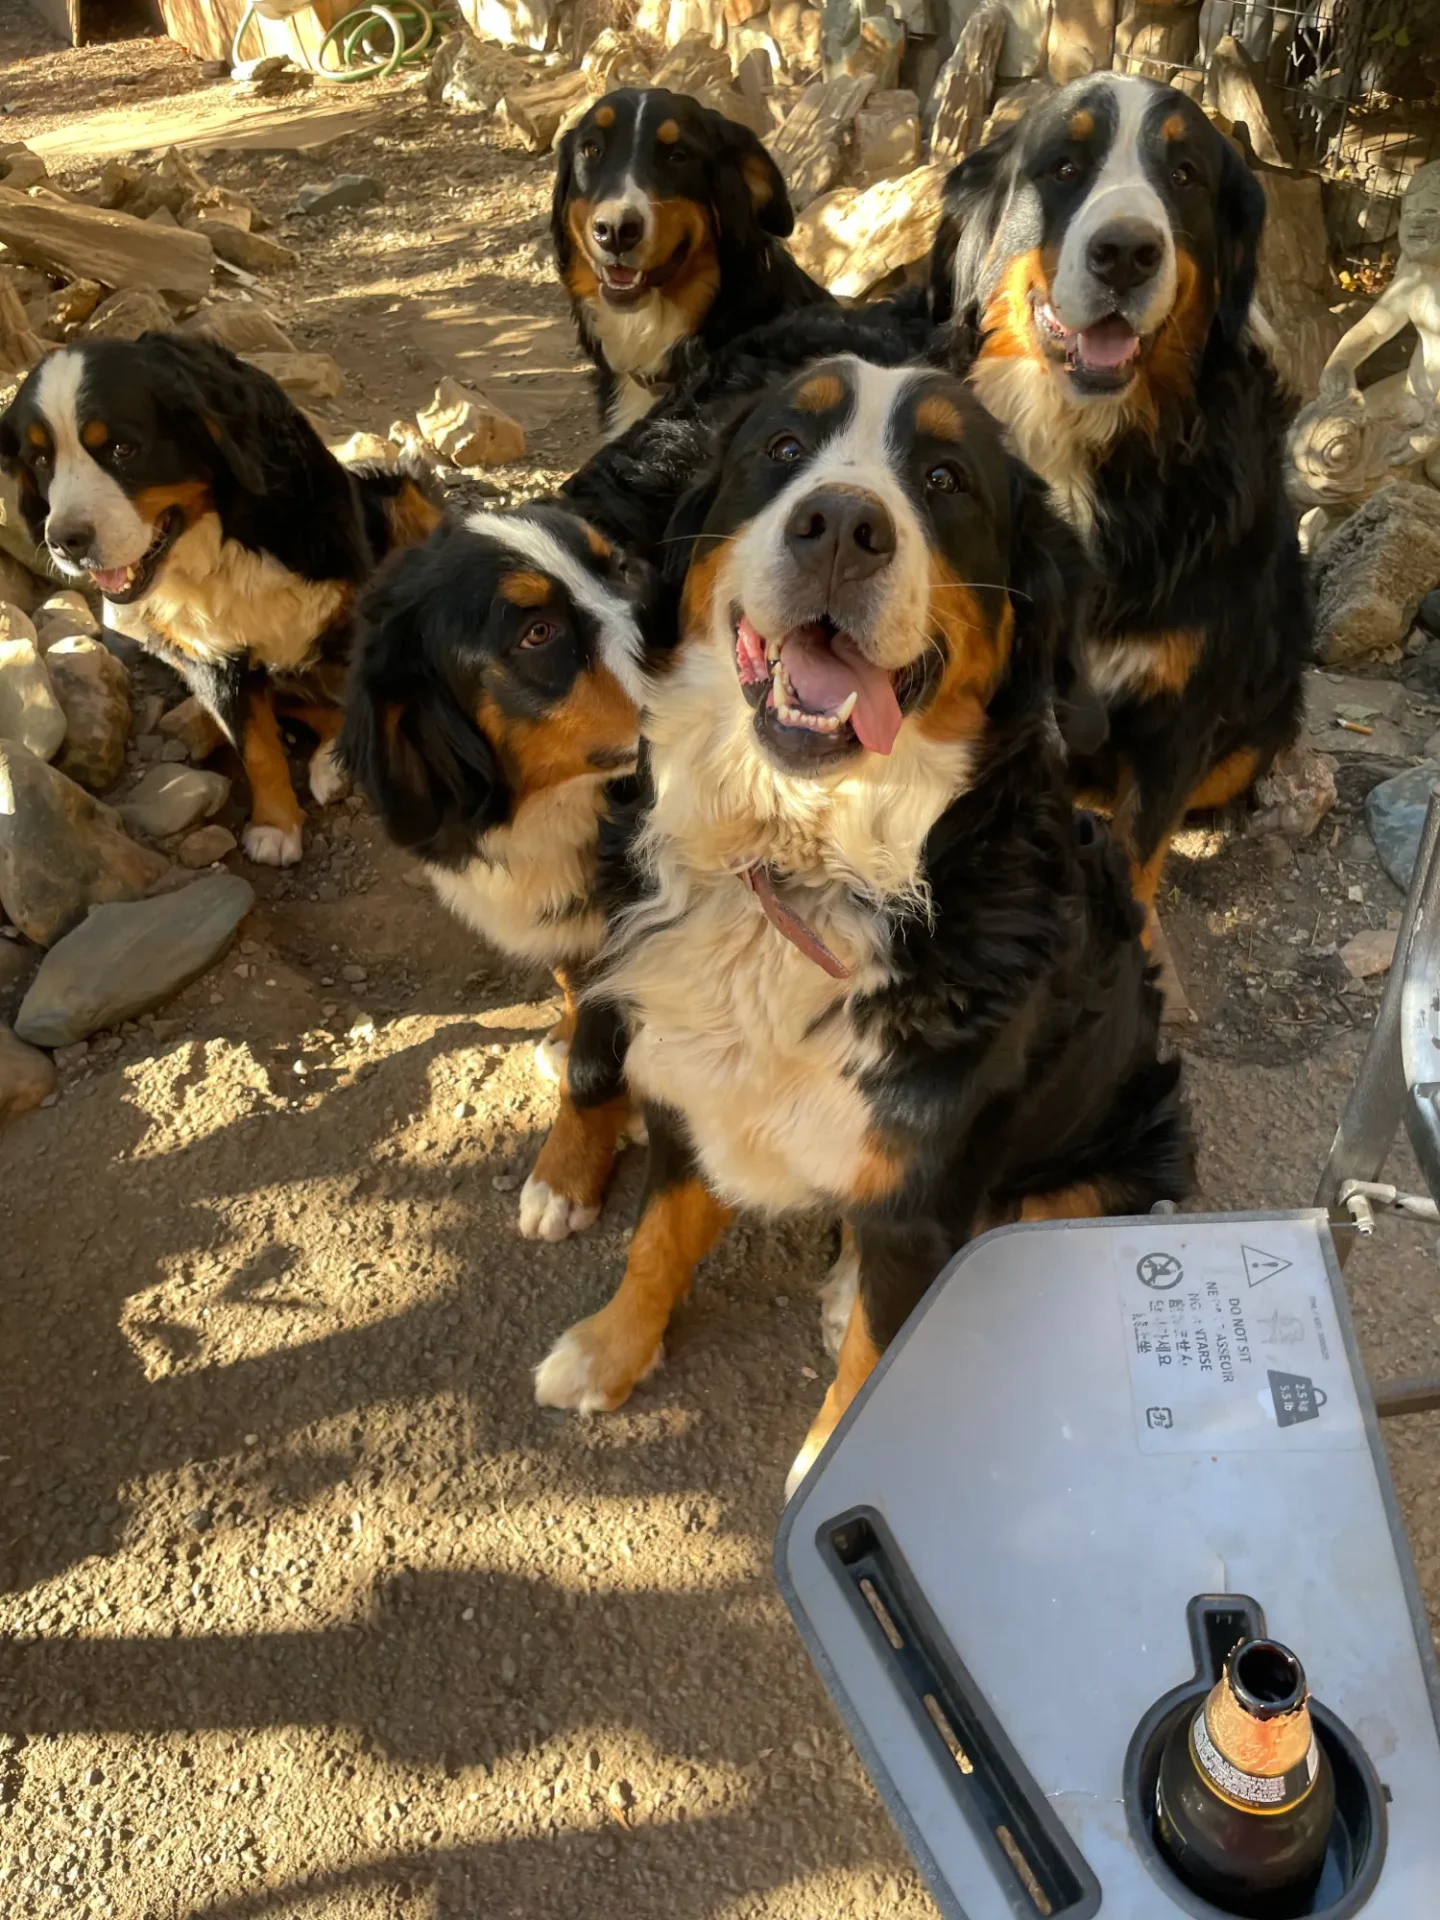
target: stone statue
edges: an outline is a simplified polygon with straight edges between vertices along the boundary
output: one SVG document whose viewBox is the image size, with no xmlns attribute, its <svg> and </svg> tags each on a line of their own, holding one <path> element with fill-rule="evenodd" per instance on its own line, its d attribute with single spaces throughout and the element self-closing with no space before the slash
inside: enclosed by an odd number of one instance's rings
<svg viewBox="0 0 1440 1920">
<path fill-rule="evenodd" d="M 1338 343 L 1322 371 L 1316 400 L 1300 413 L 1291 436 L 1291 493 L 1299 506 L 1324 510 L 1311 532 L 1322 537 L 1340 516 L 1354 509 L 1388 478 L 1403 477 L 1440 484 L 1440 160 L 1418 169 L 1401 203 L 1398 260 L 1393 279 L 1368 312 Z M 1356 374 L 1365 361 L 1411 322 L 1419 339 L 1408 370 L 1360 391 Z"/>
</svg>

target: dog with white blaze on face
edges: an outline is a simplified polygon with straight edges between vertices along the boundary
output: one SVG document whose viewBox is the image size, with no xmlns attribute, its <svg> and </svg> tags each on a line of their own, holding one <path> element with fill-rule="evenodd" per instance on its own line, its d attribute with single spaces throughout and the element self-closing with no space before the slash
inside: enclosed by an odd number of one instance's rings
<svg viewBox="0 0 1440 1920">
<path fill-rule="evenodd" d="M 931 265 L 931 315 L 951 328 L 948 358 L 1002 424 L 1014 450 L 1040 474 L 1094 558 L 1099 582 L 1083 638 L 1089 680 L 1108 712 L 1105 750 L 1075 763 L 1078 786 L 1111 810 L 1142 903 L 1152 902 L 1170 838 L 1186 813 L 1237 799 L 1298 734 L 1314 632 L 1309 591 L 1283 483 L 1285 434 L 1291 406 L 1251 326 L 1264 195 L 1238 150 L 1180 93 L 1144 79 L 1102 73 L 1051 95 L 951 173 Z"/>
<path fill-rule="evenodd" d="M 628 894 L 618 900 L 595 994 L 620 1006 L 629 1022 L 628 1079 L 648 1122 L 651 1169 L 623 1280 L 610 1303 L 564 1335 L 536 1373 L 540 1402 L 589 1412 L 619 1406 L 658 1362 L 669 1314 L 735 1208 L 819 1210 L 851 1228 L 859 1269 L 833 1386 L 796 1466 L 803 1471 L 940 1267 L 969 1236 L 1003 1221 L 1137 1211 L 1187 1192 L 1191 1160 L 1175 1065 L 1157 1059 L 1159 1006 L 1123 864 L 1097 820 L 1072 808 L 1055 717 L 1055 671 L 1085 602 L 1086 570 L 1079 546 L 966 387 L 943 372 L 839 358 L 822 362 L 758 396 L 728 430 L 714 468 L 677 510 L 671 550 L 686 554 L 676 647 L 651 668 L 642 718 L 641 792 L 624 848 Z"/>
<path fill-rule="evenodd" d="M 302 857 L 303 817 L 290 777 L 276 709 L 317 736 L 309 771 L 312 796 L 323 805 L 345 790 L 334 751 L 355 598 L 380 556 L 428 534 L 440 517 L 420 478 L 406 469 L 341 465 L 274 380 L 221 347 L 198 339 L 151 333 L 134 342 L 99 341 L 63 348 L 35 367 L 0 420 L 0 467 L 17 478 L 26 525 L 66 577 L 98 587 L 126 633 L 174 667 L 241 754 L 251 789 L 251 818 L 242 843 L 252 861 L 286 867 Z"/>
</svg>

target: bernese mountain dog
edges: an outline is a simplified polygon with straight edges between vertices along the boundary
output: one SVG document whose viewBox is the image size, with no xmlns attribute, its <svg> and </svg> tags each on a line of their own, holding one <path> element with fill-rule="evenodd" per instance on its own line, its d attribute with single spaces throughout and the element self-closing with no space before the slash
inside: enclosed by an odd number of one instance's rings
<svg viewBox="0 0 1440 1920">
<path fill-rule="evenodd" d="M 1100 578 L 1084 639 L 1090 680 L 1109 713 L 1105 750 L 1075 767 L 1080 785 L 1109 804 L 1143 904 L 1151 906 L 1170 837 L 1187 812 L 1235 800 L 1298 733 L 1313 632 L 1310 596 L 1281 476 L 1289 406 L 1275 371 L 1249 330 L 1264 196 L 1237 149 L 1181 93 L 1142 78 L 1103 73 L 1077 81 L 1039 104 L 951 173 L 931 264 L 932 314 L 951 327 L 950 361 L 1006 429 L 1012 449 L 1050 484 L 1055 501 L 1087 544 Z"/>
<path fill-rule="evenodd" d="M 637 755 L 640 667 L 651 657 L 642 630 L 651 576 L 579 516 L 550 503 L 521 509 L 473 514 L 391 559 L 365 594 L 339 752 L 393 839 L 424 862 L 441 901 L 509 958 L 550 967 L 564 996 L 565 1014 L 542 1050 L 541 1062 L 561 1086 L 560 1114 L 520 1195 L 519 1230 L 528 1237 L 559 1241 L 595 1221 L 617 1150 L 633 1120 L 620 1069 L 624 1046 L 612 1008 L 575 1005 L 575 992 L 601 945 L 605 919 L 595 888 L 601 818 L 628 797 Z"/>
<path fill-rule="evenodd" d="M 941 370 L 878 367 L 848 356 L 816 365 L 761 396 L 729 430 L 716 468 L 679 507 L 673 534 L 687 543 L 678 642 L 646 679 L 642 799 L 628 846 L 633 897 L 616 913 L 593 993 L 619 1003 L 629 1023 L 628 1078 L 649 1126 L 651 1170 L 623 1281 L 609 1305 L 565 1334 L 536 1372 L 539 1402 L 586 1412 L 618 1407 L 657 1363 L 670 1313 L 735 1208 L 827 1210 L 849 1223 L 859 1276 L 832 1386 L 795 1469 L 801 1475 L 889 1341 L 957 1246 L 999 1221 L 1140 1212 L 1188 1191 L 1190 1156 L 1176 1064 L 1157 1059 L 1160 1007 L 1125 869 L 1100 822 L 1074 809 L 1053 716 L 1052 665 L 1084 598 L 1084 556 L 967 387 Z"/>
<path fill-rule="evenodd" d="M 67 578 L 97 586 L 126 632 L 175 668 L 241 754 L 252 796 L 243 849 L 255 862 L 287 867 L 302 857 L 303 815 L 291 781 L 277 710 L 305 725 L 319 740 L 308 771 L 311 793 L 322 806 L 344 789 L 333 751 L 356 596 L 379 558 L 393 547 L 428 535 L 440 516 L 419 478 L 408 470 L 343 467 L 275 381 L 217 344 L 152 332 L 134 342 L 102 341 L 63 348 L 34 368 L 0 421 L 0 466 L 18 479 L 21 505 L 32 535 Z"/>
<path fill-rule="evenodd" d="M 647 412 L 701 354 L 782 313 L 834 301 L 798 266 L 782 242 L 794 228 L 794 213 L 778 167 L 753 131 L 686 96 L 659 89 L 625 88 L 598 100 L 561 140 L 550 217 L 557 268 L 569 294 L 580 343 L 594 364 L 603 431 L 612 438 Z"/>
</svg>

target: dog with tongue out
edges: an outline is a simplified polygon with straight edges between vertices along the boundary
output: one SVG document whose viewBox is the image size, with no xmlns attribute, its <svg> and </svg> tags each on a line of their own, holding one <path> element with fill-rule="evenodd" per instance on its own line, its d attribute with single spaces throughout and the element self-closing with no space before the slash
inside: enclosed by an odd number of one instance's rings
<svg viewBox="0 0 1440 1920">
<path fill-rule="evenodd" d="M 796 1470 L 802 1471 L 939 1267 L 968 1236 L 1001 1219 L 1147 1207 L 1185 1188 L 1188 1163 L 1173 1067 L 1155 1062 L 1158 1009 L 1122 867 L 1102 830 L 1070 810 L 1057 723 L 1056 685 L 1086 593 L 1081 550 L 965 385 L 931 368 L 882 367 L 849 356 L 820 362 L 757 397 L 727 431 L 713 471 L 678 508 L 666 545 L 681 567 L 678 640 L 653 670 L 642 707 L 642 789 L 606 947 L 591 997 L 621 1011 L 628 1034 L 626 1079 L 646 1110 L 651 1170 L 624 1277 L 611 1303 L 564 1334 L 535 1375 L 541 1403 L 588 1412 L 617 1407 L 658 1362 L 668 1314 L 735 1208 L 821 1210 L 853 1226 L 860 1267 L 835 1383 Z"/>
</svg>

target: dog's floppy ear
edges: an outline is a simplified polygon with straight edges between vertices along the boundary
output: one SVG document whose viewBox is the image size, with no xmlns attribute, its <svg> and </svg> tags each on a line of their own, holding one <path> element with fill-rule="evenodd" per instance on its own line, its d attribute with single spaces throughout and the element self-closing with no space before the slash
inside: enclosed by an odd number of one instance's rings
<svg viewBox="0 0 1440 1920">
<path fill-rule="evenodd" d="M 983 301 L 982 273 L 1009 189 L 1010 161 L 1017 135 L 1013 125 L 965 158 L 947 177 L 943 199 L 942 216 L 930 257 L 929 290 L 932 321 L 966 323 Z"/>
<path fill-rule="evenodd" d="M 794 230 L 795 218 L 783 174 L 764 145 L 751 129 L 711 109 L 707 109 L 717 147 L 712 169 L 712 193 L 720 221 L 721 238 L 733 235 L 742 243 L 756 230 L 786 239 Z"/>
<path fill-rule="evenodd" d="M 551 202 L 550 231 L 557 269 L 563 277 L 570 263 L 572 245 L 566 222 L 565 213 L 574 185 L 574 160 L 578 127 L 572 127 L 562 137 L 557 146 L 557 167 Z"/>
<path fill-rule="evenodd" d="M 435 864 L 459 869 L 475 855 L 477 837 L 508 817 L 511 795 L 493 746 L 444 680 L 439 667 L 448 640 L 464 641 L 459 628 L 475 611 L 436 593 L 436 554 L 448 537 L 444 530 L 423 547 L 403 550 L 384 566 L 361 603 L 357 643 L 338 755 L 369 799 L 393 841 Z M 443 629 L 446 620 L 456 622 L 457 633 L 447 636 Z"/>
<path fill-rule="evenodd" d="M 313 431 L 275 381 L 215 342 L 149 332 L 139 338 L 152 367 L 157 396 L 164 409 L 181 421 L 199 417 L 216 452 L 239 486 L 249 493 L 264 493 L 268 489 L 272 458 L 280 457 L 299 432 L 314 439 Z"/>
<path fill-rule="evenodd" d="M 1238 344 L 1247 325 L 1256 286 L 1259 244 L 1266 213 L 1264 191 L 1245 159 L 1228 140 L 1217 134 L 1224 149 L 1218 198 L 1219 296 L 1214 328 L 1228 345 Z"/>
<path fill-rule="evenodd" d="M 1011 543 L 1009 589 L 1015 618 L 1014 651 L 1024 650 L 1050 682 L 1057 723 L 1068 754 L 1096 753 L 1108 735 L 1108 717 L 1103 700 L 1090 681 L 1084 651 L 1094 584 L 1093 569 L 1077 536 L 1051 505 L 1043 482 L 1023 462 L 1010 460 Z"/>
</svg>

